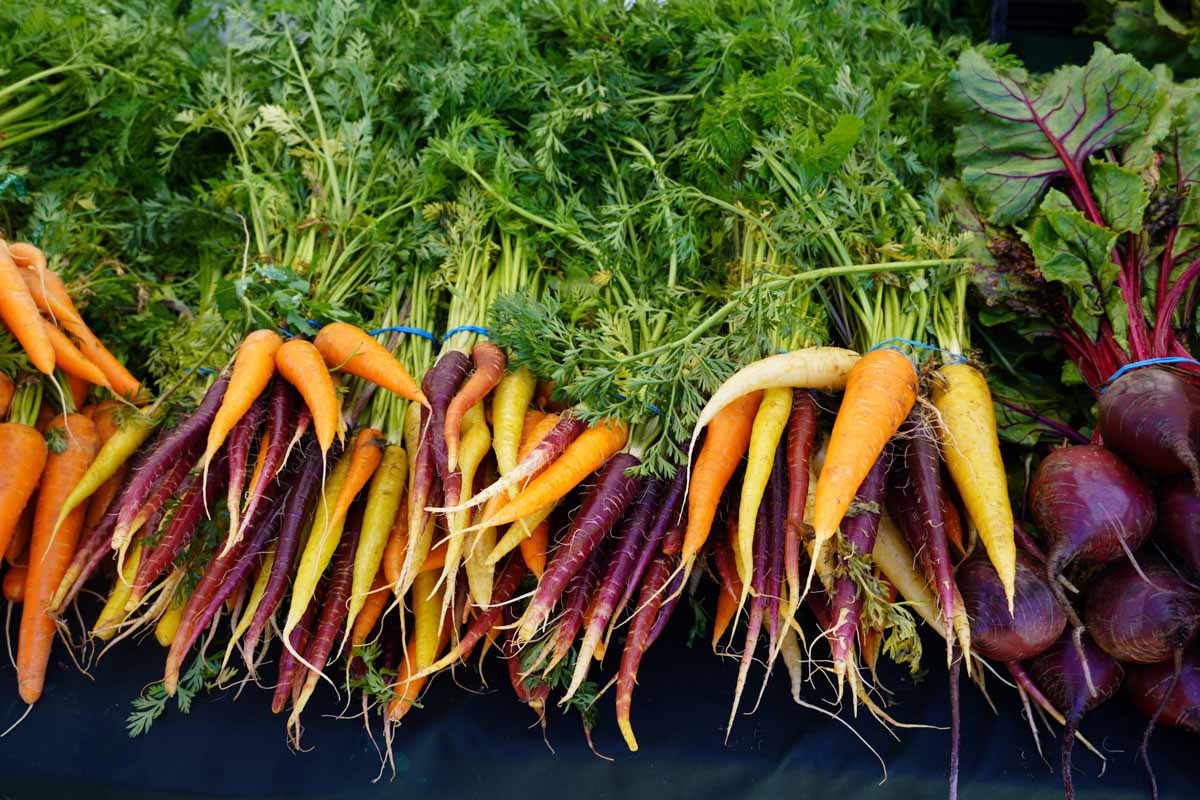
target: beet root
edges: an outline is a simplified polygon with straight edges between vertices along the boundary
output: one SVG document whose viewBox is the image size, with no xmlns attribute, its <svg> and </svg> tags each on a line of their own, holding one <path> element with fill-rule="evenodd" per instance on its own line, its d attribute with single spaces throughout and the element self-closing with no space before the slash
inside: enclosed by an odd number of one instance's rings
<svg viewBox="0 0 1200 800">
<path fill-rule="evenodd" d="M 1168 563 L 1156 554 L 1144 552 L 1139 555 L 1138 564 L 1120 563 L 1109 567 L 1088 587 L 1085 608 L 1085 620 L 1087 628 L 1098 644 L 1109 654 L 1126 662 L 1145 664 L 1167 660 L 1191 640 L 1200 626 L 1200 592 L 1186 580 Z"/>
<path fill-rule="evenodd" d="M 1171 686 L 1175 669 L 1173 660 L 1150 665 L 1138 665 L 1130 668 L 1126 687 L 1126 696 L 1133 705 L 1148 718 L 1152 718 L 1161 705 L 1158 722 L 1171 727 L 1177 727 L 1200 736 L 1200 644 L 1190 648 L 1184 655 L 1178 677 Z"/>
<path fill-rule="evenodd" d="M 1158 515 L 1158 522 L 1155 534 L 1156 538 L 1178 555 L 1194 575 L 1200 576 L 1200 499 L 1189 478 L 1181 477 L 1159 486 L 1156 492 Z"/>
<path fill-rule="evenodd" d="M 1140 469 L 1155 476 L 1164 477 L 1187 472 L 1200 486 L 1200 462 L 1196 454 L 1200 446 L 1200 385 L 1177 371 L 1163 368 L 1141 368 L 1123 375 L 1110 385 L 1098 399 L 1098 427 L 1105 444 Z"/>
<path fill-rule="evenodd" d="M 1010 616 L 1004 589 L 996 570 L 984 555 L 972 556 L 960 566 L 956 577 L 971 624 L 972 648 L 986 657 L 1006 662 L 1026 660 L 1042 653 L 1062 635 L 1067 623 L 1067 618 L 1045 577 L 1041 564 L 1024 551 L 1017 550 L 1013 612 Z"/>
<path fill-rule="evenodd" d="M 1036 685 L 1064 714 L 1066 722 L 1063 734 L 1061 754 L 1061 768 L 1065 797 L 1070 800 L 1074 797 L 1071 767 L 1071 754 L 1078 724 L 1084 715 L 1111 698 L 1121 686 L 1125 671 L 1121 663 L 1101 649 L 1090 637 L 1084 636 L 1077 642 L 1073 636 L 1065 635 L 1042 654 L 1029 663 L 1030 671 Z"/>
</svg>

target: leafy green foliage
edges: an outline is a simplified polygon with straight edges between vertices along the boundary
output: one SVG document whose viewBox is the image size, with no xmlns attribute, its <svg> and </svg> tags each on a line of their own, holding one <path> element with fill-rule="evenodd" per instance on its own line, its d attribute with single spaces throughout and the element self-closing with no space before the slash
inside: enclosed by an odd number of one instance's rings
<svg viewBox="0 0 1200 800">
<path fill-rule="evenodd" d="M 1086 0 L 1088 17 L 1083 27 L 1087 32 L 1105 36 L 1112 47 L 1121 52 L 1131 53 L 1148 66 L 1158 63 L 1167 64 L 1181 79 L 1200 76 L 1200 5 L 1193 0 Z"/>
<path fill-rule="evenodd" d="M 221 671 L 221 656 L 216 654 L 208 657 L 198 655 L 180 678 L 175 693 L 176 708 L 185 715 L 190 713 L 192 701 L 201 690 L 210 689 L 226 682 L 237 672 L 231 668 Z M 126 724 L 128 734 L 132 739 L 147 733 L 155 721 L 164 714 L 171 700 L 161 682 L 156 682 L 147 687 L 140 696 L 131 701 L 131 711 L 127 717 Z"/>
</svg>

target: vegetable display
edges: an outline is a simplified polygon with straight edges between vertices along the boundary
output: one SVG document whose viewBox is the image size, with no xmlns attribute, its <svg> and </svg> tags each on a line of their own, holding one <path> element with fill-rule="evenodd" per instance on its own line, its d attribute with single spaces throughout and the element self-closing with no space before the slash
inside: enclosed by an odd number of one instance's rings
<svg viewBox="0 0 1200 800">
<path fill-rule="evenodd" d="M 54 686 L 61 652 L 83 665 L 114 647 L 136 649 L 163 676 L 132 702 L 131 737 L 202 690 L 236 686 L 280 716 L 290 746 L 305 748 L 304 710 L 327 692 L 354 706 L 386 765 L 407 718 L 438 713 L 425 691 L 499 659 L 513 691 L 547 730 L 553 709 L 575 712 L 588 744 L 607 709 L 629 751 L 638 751 L 636 684 L 671 621 L 691 611 L 694 637 L 736 662 L 725 737 L 782 670 L 801 715 L 903 735 L 904 717 L 884 678 L 933 680 L 948 700 L 947 791 L 956 798 L 961 749 L 960 690 L 1017 692 L 1040 751 L 1034 708 L 1062 728 L 1061 775 L 1069 799 L 1076 741 L 1101 759 L 1084 716 L 1117 697 L 1149 718 L 1138 755 L 1156 795 L 1149 736 L 1158 724 L 1196 732 L 1200 606 L 1200 327 L 1200 88 L 1098 43 L 1087 64 L 1031 76 L 1002 48 L 927 29 L 895 2 L 682 0 L 661 4 L 416 3 L 399 17 L 383 2 L 198 5 L 183 18 L 157 5 L 113 4 L 96 39 L 80 39 L 58 14 L 93 13 L 77 0 L 41 17 L 23 0 L 19 41 L 45 45 L 0 57 L 0 454 L 0 553 L 9 622 L 17 615 L 16 688 L 29 713 Z M 159 38 L 104 45 L 141 15 Z"/>
</svg>

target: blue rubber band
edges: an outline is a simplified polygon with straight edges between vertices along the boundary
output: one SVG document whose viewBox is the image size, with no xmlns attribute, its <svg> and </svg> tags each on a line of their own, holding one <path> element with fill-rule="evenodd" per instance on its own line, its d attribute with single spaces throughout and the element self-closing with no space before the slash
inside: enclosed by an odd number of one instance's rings
<svg viewBox="0 0 1200 800">
<path fill-rule="evenodd" d="M 953 363 L 969 363 L 968 359 L 961 354 L 950 351 L 931 345 L 921 342 L 901 337 L 892 337 L 882 341 L 870 348 L 868 352 L 886 348 L 896 350 L 902 352 L 900 348 L 891 343 L 901 343 L 913 347 L 930 351 L 937 352 L 949 357 Z"/>
<path fill-rule="evenodd" d="M 474 333 L 485 337 L 489 337 L 489 332 L 487 328 L 479 326 L 469 325 L 463 325 L 451 329 L 442 336 L 442 343 L 448 340 L 453 336 L 460 333 L 467 332 Z"/>
<path fill-rule="evenodd" d="M 384 333 L 393 332 L 414 335 L 418 336 L 436 344 L 438 339 L 433 333 L 427 330 L 408 326 L 389 326 L 368 331 L 368 335 L 375 336 Z"/>
<path fill-rule="evenodd" d="M 199 367 L 201 368 L 190 368 L 186 371 L 192 372 L 193 371 L 199 374 L 204 375 L 210 375 L 215 374 L 216 371 L 210 368 Z"/>
<path fill-rule="evenodd" d="M 661 410 L 655 405 L 651 403 L 647 403 L 646 406 L 651 412 L 661 417 Z M 625 400 L 629 399 L 628 396 L 618 393 L 616 395 L 619 400 Z"/>
<path fill-rule="evenodd" d="M 1200 361 L 1191 358 L 1183 357 L 1161 357 L 1132 362 L 1121 367 L 1112 374 L 1109 378 L 1101 387 L 1099 393 L 1103 394 L 1112 383 L 1125 374 L 1136 369 L 1148 366 L 1163 364 L 1186 363 L 1200 365 Z"/>
</svg>

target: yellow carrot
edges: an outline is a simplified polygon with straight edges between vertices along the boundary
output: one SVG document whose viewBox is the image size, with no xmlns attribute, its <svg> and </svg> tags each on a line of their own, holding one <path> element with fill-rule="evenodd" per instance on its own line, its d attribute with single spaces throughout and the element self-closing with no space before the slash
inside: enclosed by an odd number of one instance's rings
<svg viewBox="0 0 1200 800">
<path fill-rule="evenodd" d="M 944 460 L 1004 588 L 1011 612 L 1013 607 L 1015 572 L 1015 548 L 1013 516 L 1009 498 L 1006 474 L 1001 456 L 991 395 L 985 377 L 969 364 L 951 364 L 940 369 L 941 381 L 935 381 L 931 399 L 940 416 Z"/>
<path fill-rule="evenodd" d="M 93 634 L 102 640 L 110 640 L 115 634 L 120 624 L 126 617 L 126 605 L 132 590 L 132 584 L 136 574 L 142 551 L 142 543 L 139 541 L 127 556 L 115 581 L 113 588 L 92 629 Z"/>
<path fill-rule="evenodd" d="M 494 391 L 492 404 L 493 426 L 493 447 L 499 472 L 502 477 L 515 467 L 518 462 L 518 449 L 522 436 L 525 412 L 532 400 L 537 380 L 525 366 L 504 376 Z"/>
<path fill-rule="evenodd" d="M 400 510 L 408 469 L 408 455 L 400 445 L 388 445 L 371 483 L 364 511 L 362 529 L 355 557 L 348 614 L 344 629 L 348 632 L 352 630 L 355 619 L 362 609 L 380 564 L 395 518 Z"/>
<path fill-rule="evenodd" d="M 775 460 L 776 451 L 791 412 L 792 392 L 791 388 L 772 388 L 765 390 L 754 420 L 747 455 L 747 464 L 743 480 L 739 508 L 738 538 L 735 563 L 743 586 L 739 604 L 744 603 L 750 589 L 754 531 L 759 509 Z"/>
</svg>

